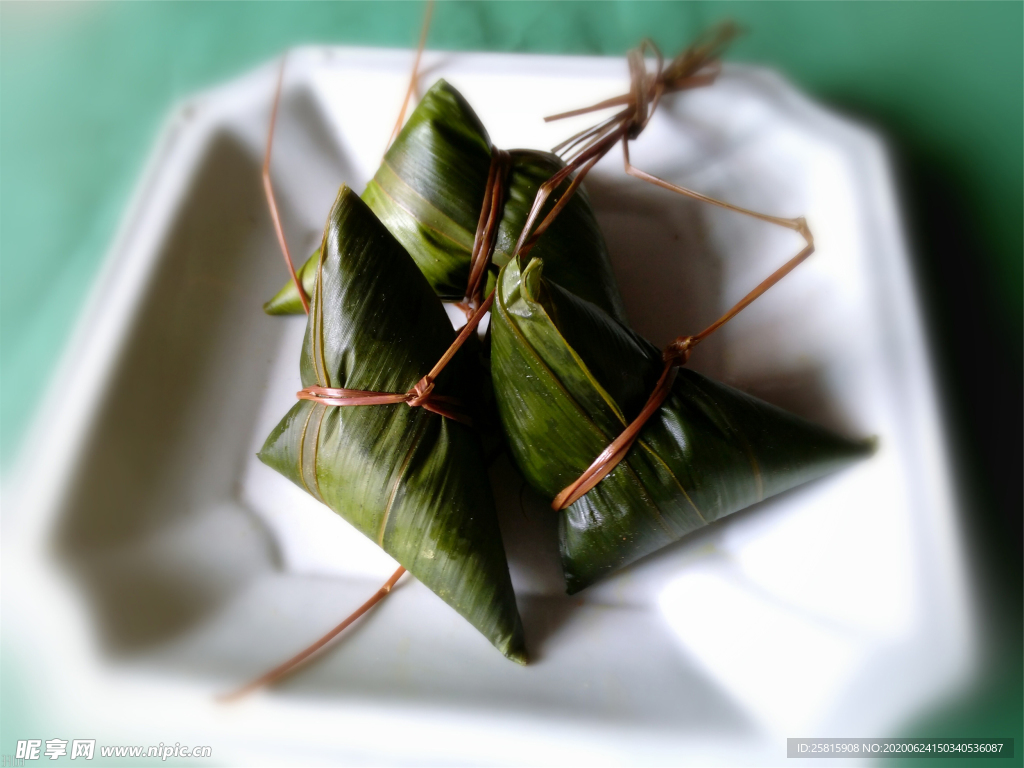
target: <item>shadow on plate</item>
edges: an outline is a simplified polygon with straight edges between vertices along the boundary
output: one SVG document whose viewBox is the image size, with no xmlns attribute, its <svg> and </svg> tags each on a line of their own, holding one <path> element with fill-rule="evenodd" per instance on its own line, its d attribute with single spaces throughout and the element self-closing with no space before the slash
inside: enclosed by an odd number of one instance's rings
<svg viewBox="0 0 1024 768">
<path fill-rule="evenodd" d="M 59 517 L 55 549 L 90 602 L 104 646 L 113 653 L 137 651 L 177 635 L 207 617 L 258 573 L 275 567 L 273 544 L 257 518 L 236 501 L 239 477 L 252 441 L 252 415 L 258 408 L 281 333 L 280 323 L 263 314 L 257 297 L 270 297 L 287 276 L 274 240 L 260 178 L 261 160 L 228 130 L 212 135 L 179 210 L 175 213 L 134 322 L 120 353 Z M 298 201 L 278 192 L 283 220 L 291 242 L 310 241 L 322 213 L 308 210 L 324 203 L 322 216 L 351 165 L 337 147 L 333 133 L 311 91 L 299 89 L 284 100 L 280 147 L 274 156 L 284 164 L 300 150 L 318 159 L 314 166 L 297 170 L 305 195 Z"/>
</svg>

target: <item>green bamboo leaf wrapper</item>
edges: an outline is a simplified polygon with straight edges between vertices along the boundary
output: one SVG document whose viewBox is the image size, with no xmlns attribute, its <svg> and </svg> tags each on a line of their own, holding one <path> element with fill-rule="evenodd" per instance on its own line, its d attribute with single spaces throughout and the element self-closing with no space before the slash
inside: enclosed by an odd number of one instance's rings
<svg viewBox="0 0 1024 768">
<path fill-rule="evenodd" d="M 361 197 L 410 254 L 441 299 L 459 300 L 464 297 L 468 282 L 473 241 L 485 193 L 493 148 L 484 126 L 463 97 L 443 80 L 439 80 L 425 95 L 386 154 L 379 169 Z M 622 302 L 612 273 L 604 240 L 584 189 L 578 191 L 530 253 L 546 261 L 549 278 L 620 319 L 625 318 Z M 512 150 L 504 210 L 492 261 L 497 270 L 509 260 L 540 185 L 565 165 L 553 154 L 530 150 Z M 290 282 L 264 307 L 271 315 L 303 312 L 295 286 Z M 548 209 L 558 197 L 557 192 L 549 201 Z M 303 270 L 316 259 L 315 253 Z"/>
<path fill-rule="evenodd" d="M 268 437 L 258 457 L 330 507 L 375 542 L 464 617 L 508 657 L 523 664 L 526 660 L 523 635 L 479 439 L 472 429 L 421 408 L 400 404 L 336 407 L 299 400 Z M 410 390 L 444 353 L 456 336 L 441 304 L 412 260 L 356 194 L 344 186 L 332 208 L 316 270 L 310 314 L 301 355 L 302 385 L 401 393 Z M 436 393 L 465 399 L 472 395 L 463 375 L 460 355 L 437 377 Z"/>
<path fill-rule="evenodd" d="M 664 405 L 646 424 L 625 458 L 594 488 L 560 514 L 560 547 L 568 591 L 572 593 L 701 527 L 756 502 L 837 469 L 870 451 L 869 443 L 851 441 L 732 388 L 682 368 Z M 654 346 L 594 306 L 543 277 L 544 263 L 534 258 L 522 271 L 518 259 L 508 263 L 499 277 L 491 324 L 493 381 L 498 408 L 512 455 L 528 481 L 549 499 L 573 482 L 642 409 L 662 370 L 661 354 Z"/>
</svg>

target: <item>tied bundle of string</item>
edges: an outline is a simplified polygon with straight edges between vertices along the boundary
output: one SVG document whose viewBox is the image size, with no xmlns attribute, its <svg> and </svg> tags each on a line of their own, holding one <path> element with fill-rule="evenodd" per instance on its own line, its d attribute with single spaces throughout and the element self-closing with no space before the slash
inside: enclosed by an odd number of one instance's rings
<svg viewBox="0 0 1024 768">
<path fill-rule="evenodd" d="M 575 192 L 589 171 L 619 140 L 623 142 L 627 173 L 649 181 L 653 179 L 629 165 L 628 142 L 637 138 L 648 124 L 664 94 L 709 85 L 715 81 L 721 70 L 720 55 L 739 31 L 735 24 L 727 21 L 709 31 L 665 66 L 662 54 L 652 41 L 645 40 L 628 54 L 631 86 L 628 93 L 582 108 L 545 117 L 546 123 L 619 106 L 623 108 L 599 123 L 570 137 L 551 150 L 566 159 L 567 165 L 541 186 L 516 246 L 516 253 L 525 255 L 548 228 Z M 574 178 L 562 196 L 538 225 L 537 220 L 549 196 L 574 173 Z M 645 57 L 649 53 L 655 57 L 655 69 L 649 72 Z"/>
<path fill-rule="evenodd" d="M 316 385 L 304 388 L 297 393 L 298 399 L 335 407 L 379 405 L 404 403 L 411 407 L 419 407 L 464 424 L 472 425 L 472 420 L 465 407 L 458 399 L 434 393 L 435 380 L 475 330 L 493 302 L 493 291 L 485 301 L 481 299 L 486 269 L 492 257 L 505 196 L 505 188 L 510 162 L 509 153 L 494 148 L 485 193 L 474 242 L 466 298 L 457 305 L 467 314 L 467 321 L 454 341 L 430 371 L 406 393 L 392 393 L 325 387 Z M 314 302 L 317 312 L 323 312 L 318 302 Z M 301 283 L 295 278 L 296 284 L 302 292 Z"/>
</svg>

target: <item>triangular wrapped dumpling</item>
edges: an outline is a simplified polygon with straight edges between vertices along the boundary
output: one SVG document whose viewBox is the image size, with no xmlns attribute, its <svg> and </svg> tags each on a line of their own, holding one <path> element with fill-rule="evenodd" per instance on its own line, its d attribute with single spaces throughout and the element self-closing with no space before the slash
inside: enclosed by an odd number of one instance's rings
<svg viewBox="0 0 1024 768">
<path fill-rule="evenodd" d="M 836 469 L 871 450 L 867 443 L 850 441 L 762 401 L 686 369 L 680 369 L 667 400 L 646 424 L 623 460 L 592 489 L 560 513 L 560 548 L 570 594 L 704 525 L 761 500 Z M 528 482 L 551 499 L 576 479 L 643 408 L 664 367 L 660 351 L 597 308 L 542 277 L 543 263 L 535 258 L 521 272 L 519 259 L 509 262 L 499 277 L 491 323 L 493 377 L 497 404 L 511 452 Z"/>
<path fill-rule="evenodd" d="M 484 126 L 463 97 L 442 79 L 429 89 L 396 138 L 362 196 L 380 220 L 405 247 L 442 300 L 461 300 L 465 295 L 470 274 L 471 255 L 494 150 Z M 551 280 L 623 320 L 622 301 L 610 267 L 606 246 L 584 189 L 579 189 L 530 253 L 545 260 Z M 565 165 L 553 154 L 530 150 L 511 150 L 505 189 L 505 202 L 492 259 L 492 275 L 510 259 L 540 185 Z M 303 312 L 295 285 L 290 282 L 264 307 L 271 315 Z M 311 291 L 317 253 L 300 270 L 305 288 Z M 546 212 L 570 182 L 566 181 L 547 203 Z"/>
<path fill-rule="evenodd" d="M 525 664 L 523 635 L 479 439 L 471 428 L 420 407 L 397 404 L 335 407 L 301 399 L 268 437 L 258 457 L 334 510 L 375 542 L 470 622 L 509 658 Z M 353 191 L 343 186 L 327 222 L 301 357 L 302 385 L 399 394 L 409 391 L 446 351 L 456 336 L 440 302 L 410 257 Z M 471 395 L 458 355 L 436 378 L 434 393 L 465 399 Z"/>
</svg>

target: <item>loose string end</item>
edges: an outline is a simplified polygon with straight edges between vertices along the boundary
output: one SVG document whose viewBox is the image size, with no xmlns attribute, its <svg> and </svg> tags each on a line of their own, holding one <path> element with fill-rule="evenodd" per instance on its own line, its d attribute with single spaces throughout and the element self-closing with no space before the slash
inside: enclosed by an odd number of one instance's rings
<svg viewBox="0 0 1024 768">
<path fill-rule="evenodd" d="M 216 697 L 216 701 L 223 703 L 232 703 L 263 687 L 270 685 L 291 673 L 344 630 L 388 595 L 407 569 L 400 566 L 387 581 L 371 598 L 322 637 L 294 656 L 263 675 L 233 691 Z"/>
</svg>

